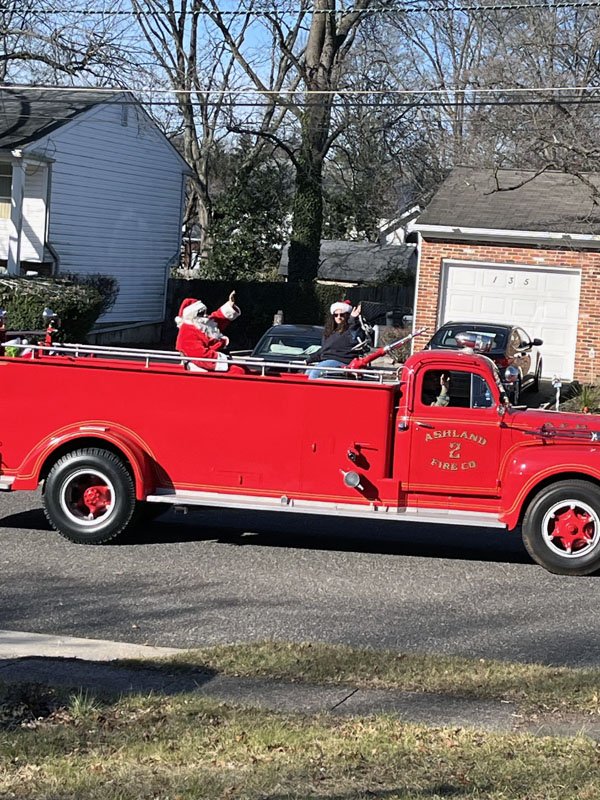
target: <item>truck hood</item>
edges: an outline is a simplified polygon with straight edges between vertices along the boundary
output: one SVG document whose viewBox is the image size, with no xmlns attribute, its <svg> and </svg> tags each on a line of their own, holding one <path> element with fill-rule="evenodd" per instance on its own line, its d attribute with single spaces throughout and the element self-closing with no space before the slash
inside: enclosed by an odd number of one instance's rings
<svg viewBox="0 0 600 800">
<path fill-rule="evenodd" d="M 507 426 L 519 430 L 538 430 L 542 428 L 546 431 L 552 432 L 554 430 L 558 431 L 573 432 L 573 439 L 580 439 L 584 441 L 600 441 L 600 415 L 551 411 L 543 409 L 516 409 L 508 412 L 504 418 Z M 598 438 L 594 437 L 594 433 L 598 434 Z"/>
</svg>

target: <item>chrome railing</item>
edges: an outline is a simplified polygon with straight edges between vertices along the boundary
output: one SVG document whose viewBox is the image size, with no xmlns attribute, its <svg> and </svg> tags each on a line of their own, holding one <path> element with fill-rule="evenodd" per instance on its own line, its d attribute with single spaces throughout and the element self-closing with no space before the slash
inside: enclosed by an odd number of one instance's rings
<svg viewBox="0 0 600 800">
<path fill-rule="evenodd" d="M 146 369 L 159 363 L 184 364 L 195 364 L 202 369 L 205 362 L 209 365 L 215 365 L 215 359 L 184 356 L 179 352 L 161 350 L 95 345 L 87 345 L 76 343 L 54 343 L 50 345 L 41 345 L 25 344 L 16 346 L 29 351 L 35 351 L 42 355 L 54 356 L 59 355 L 75 357 L 95 356 L 99 358 L 143 362 Z M 287 361 L 270 361 L 250 356 L 228 356 L 226 363 L 249 367 L 256 374 L 267 376 L 274 370 L 299 374 L 305 373 L 309 369 L 322 369 L 324 374 L 321 380 L 334 379 L 346 379 L 350 375 L 381 383 L 398 383 L 401 365 L 351 369 L 347 367 L 327 367 L 319 368 L 316 364 L 308 365 L 304 362 L 291 360 Z"/>
</svg>

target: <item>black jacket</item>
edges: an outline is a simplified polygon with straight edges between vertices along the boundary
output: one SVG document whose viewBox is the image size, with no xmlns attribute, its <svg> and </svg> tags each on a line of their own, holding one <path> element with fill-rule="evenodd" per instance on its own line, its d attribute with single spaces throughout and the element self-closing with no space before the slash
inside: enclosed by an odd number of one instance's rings
<svg viewBox="0 0 600 800">
<path fill-rule="evenodd" d="M 349 321 L 349 328 L 342 333 L 333 332 L 329 337 L 323 339 L 320 349 L 307 358 L 307 363 L 313 363 L 330 359 L 339 361 L 344 364 L 349 364 L 358 354 L 351 349 L 357 345 L 358 341 L 357 335 L 360 328 L 359 316 L 350 316 Z"/>
</svg>

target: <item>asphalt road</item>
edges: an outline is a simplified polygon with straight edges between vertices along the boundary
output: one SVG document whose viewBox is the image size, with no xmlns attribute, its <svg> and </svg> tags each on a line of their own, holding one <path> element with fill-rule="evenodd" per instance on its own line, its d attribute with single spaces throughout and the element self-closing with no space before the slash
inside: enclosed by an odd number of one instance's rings
<svg viewBox="0 0 600 800">
<path fill-rule="evenodd" d="M 431 652 L 580 666 L 600 665 L 600 634 L 597 609 L 600 604 L 600 578 L 555 577 L 532 563 L 525 553 L 518 534 L 488 529 L 349 521 L 269 513 L 251 516 L 243 513 L 210 510 L 182 516 L 170 511 L 121 544 L 99 547 L 73 545 L 48 528 L 38 494 L 0 494 L 0 628 L 181 647 L 266 639 L 331 642 L 415 652 Z"/>
</svg>

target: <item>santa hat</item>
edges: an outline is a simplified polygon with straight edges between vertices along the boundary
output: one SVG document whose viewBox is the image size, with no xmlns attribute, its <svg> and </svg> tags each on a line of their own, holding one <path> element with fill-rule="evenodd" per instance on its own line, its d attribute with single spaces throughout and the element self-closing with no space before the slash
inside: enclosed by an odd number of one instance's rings
<svg viewBox="0 0 600 800">
<path fill-rule="evenodd" d="M 206 305 L 201 301 L 191 298 L 185 298 L 180 306 L 179 314 L 175 319 L 176 324 L 179 326 L 185 322 L 192 322 L 195 317 L 205 315 L 207 310 Z"/>
<path fill-rule="evenodd" d="M 349 314 L 352 310 L 352 305 L 350 301 L 341 301 L 339 302 L 334 302 L 330 307 L 330 312 L 332 315 L 336 312 L 347 313 Z"/>
</svg>

